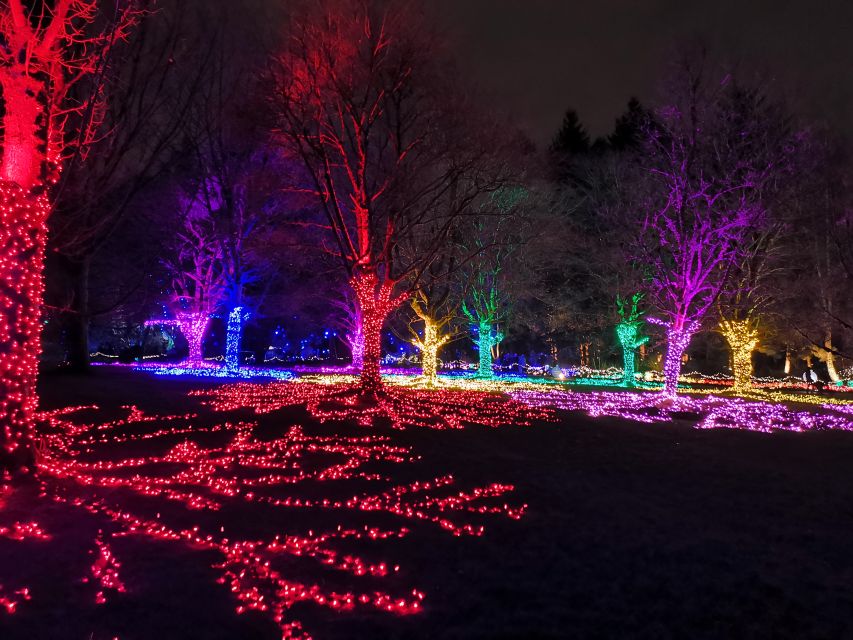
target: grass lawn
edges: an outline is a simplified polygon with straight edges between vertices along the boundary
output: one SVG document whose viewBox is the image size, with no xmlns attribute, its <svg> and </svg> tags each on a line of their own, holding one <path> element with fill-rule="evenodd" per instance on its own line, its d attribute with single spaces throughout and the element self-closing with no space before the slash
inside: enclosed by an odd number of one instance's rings
<svg viewBox="0 0 853 640">
<path fill-rule="evenodd" d="M 42 409 L 98 405 L 59 417 L 68 424 L 47 429 L 64 448 L 52 473 L 0 495 L 0 606 L 0 639 L 275 639 L 289 636 L 321 639 L 448 638 L 853 638 L 853 432 L 763 433 L 729 429 L 695 430 L 687 417 L 672 423 L 646 424 L 560 411 L 528 426 L 467 424 L 464 429 L 357 425 L 358 406 L 322 423 L 300 405 L 216 410 L 190 391 L 219 388 L 223 382 L 162 378 L 104 366 L 88 377 L 43 376 Z M 514 416 L 519 410 L 510 400 L 492 398 L 488 415 Z M 34 521 L 48 539 L 19 526 Z M 70 433 L 69 423 L 88 426 Z"/>
</svg>

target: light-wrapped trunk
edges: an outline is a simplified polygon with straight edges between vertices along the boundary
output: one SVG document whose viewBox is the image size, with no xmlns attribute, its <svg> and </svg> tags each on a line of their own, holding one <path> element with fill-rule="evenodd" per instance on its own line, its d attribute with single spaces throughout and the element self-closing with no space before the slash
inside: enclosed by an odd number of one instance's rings
<svg viewBox="0 0 853 640">
<path fill-rule="evenodd" d="M 622 346 L 623 350 L 623 384 L 626 386 L 631 387 L 635 386 L 635 349 L 623 344 Z"/>
<path fill-rule="evenodd" d="M 751 390 L 753 369 L 752 354 L 758 343 L 758 332 L 753 322 L 749 320 L 723 320 L 720 324 L 720 330 L 731 350 L 731 365 L 734 381 L 733 390 L 737 392 Z"/>
<path fill-rule="evenodd" d="M 438 325 L 430 319 L 424 317 L 424 333 L 423 340 L 416 343 L 416 346 L 421 350 L 422 358 L 422 375 L 428 385 L 436 385 L 438 380 L 437 376 L 438 366 L 438 354 L 439 348 L 447 341 L 438 335 Z"/>
<path fill-rule="evenodd" d="M 240 355 L 242 340 L 243 324 L 247 316 L 243 307 L 236 307 L 229 313 L 226 331 L 226 349 L 225 360 L 227 369 L 237 369 L 240 365 Z"/>
<path fill-rule="evenodd" d="M 195 365 L 203 362 L 203 347 L 204 337 L 207 331 L 209 325 L 210 319 L 206 314 L 190 314 L 178 317 L 178 323 L 181 331 L 188 343 L 189 351 L 187 361 L 191 364 Z"/>
<path fill-rule="evenodd" d="M 479 360 L 477 377 L 486 378 L 492 378 L 494 374 L 493 369 L 492 347 L 495 341 L 492 335 L 492 327 L 490 323 L 480 322 L 478 328 L 478 340 Z"/>
<path fill-rule="evenodd" d="M 664 362 L 664 374 L 665 382 L 663 391 L 666 396 L 674 397 L 677 393 L 678 381 L 680 374 L 684 352 L 689 344 L 694 331 L 684 326 L 684 322 L 682 321 L 667 328 L 667 336 L 668 341 L 666 354 Z"/>
<path fill-rule="evenodd" d="M 33 196 L 16 184 L 2 181 L 0 185 L 0 468 L 14 468 L 29 467 L 33 461 L 33 440 L 34 416 L 38 402 L 36 386 L 41 343 L 40 303 L 43 293 L 44 252 L 46 237 L 46 221 L 49 211 L 49 204 L 45 196 Z"/>
<path fill-rule="evenodd" d="M 380 374 L 381 346 L 381 331 L 388 314 L 402 301 L 401 297 L 393 298 L 394 282 L 386 281 L 380 285 L 378 275 L 372 271 L 365 271 L 354 276 L 350 282 L 361 309 L 364 346 L 360 382 L 363 391 L 369 393 L 379 390 L 382 386 Z"/>
</svg>

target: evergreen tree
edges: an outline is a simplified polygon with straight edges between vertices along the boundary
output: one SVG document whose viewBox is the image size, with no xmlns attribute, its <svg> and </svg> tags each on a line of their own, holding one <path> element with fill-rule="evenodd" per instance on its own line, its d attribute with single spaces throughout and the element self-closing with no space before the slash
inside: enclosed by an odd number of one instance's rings
<svg viewBox="0 0 853 640">
<path fill-rule="evenodd" d="M 626 111 L 616 120 L 613 132 L 607 139 L 609 145 L 613 150 L 621 151 L 635 147 L 642 141 L 642 131 L 644 124 L 650 119 L 650 114 L 634 96 L 628 100 Z"/>
</svg>

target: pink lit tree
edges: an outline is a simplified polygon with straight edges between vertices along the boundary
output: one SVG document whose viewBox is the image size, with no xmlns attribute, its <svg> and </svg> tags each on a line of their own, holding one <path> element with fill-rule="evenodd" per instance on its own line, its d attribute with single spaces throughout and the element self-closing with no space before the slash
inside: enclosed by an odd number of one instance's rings
<svg viewBox="0 0 853 640">
<path fill-rule="evenodd" d="M 174 257 L 163 262 L 172 276 L 172 296 L 169 304 L 177 326 L 187 341 L 189 349 L 188 362 L 194 366 L 203 362 L 203 342 L 213 316 L 226 303 L 229 281 L 225 245 L 210 211 L 210 200 L 220 197 L 217 184 L 211 180 L 203 180 L 199 189 L 191 196 L 183 196 L 181 212 L 182 228 L 176 235 Z"/>
<path fill-rule="evenodd" d="M 761 122 L 760 110 L 739 108 L 737 101 L 742 88 L 728 75 L 716 78 L 705 55 L 684 58 L 669 85 L 669 105 L 657 111 L 655 121 L 645 128 L 645 153 L 639 157 L 641 205 L 644 209 L 638 242 L 634 246 L 634 258 L 647 278 L 649 295 L 661 315 L 648 321 L 665 326 L 668 342 L 664 363 L 665 395 L 675 395 L 685 350 L 728 283 L 733 270 L 743 258 L 745 241 L 767 213 L 761 198 L 762 189 L 779 176 L 780 157 L 765 152 L 768 130 Z"/>
<path fill-rule="evenodd" d="M 473 131 L 482 132 L 481 120 L 472 125 L 473 109 L 458 90 L 429 29 L 413 6 L 357 0 L 339 0 L 322 3 L 295 13 L 288 31 L 289 37 L 271 72 L 275 138 L 304 165 L 305 180 L 291 189 L 315 196 L 329 243 L 323 249 L 337 257 L 346 272 L 360 310 L 364 342 L 361 390 L 371 395 L 380 389 L 381 328 L 389 314 L 418 287 L 418 276 L 439 251 L 460 217 L 472 213 L 472 201 L 502 185 L 505 168 L 490 161 L 500 143 L 496 128 L 491 125 L 491 144 L 472 143 Z M 419 236 L 423 249 L 416 254 L 399 250 L 414 234 Z"/>
<path fill-rule="evenodd" d="M 86 122 L 96 122 L 103 104 L 98 100 L 79 101 L 71 89 L 98 72 L 108 48 L 122 40 L 140 15 L 132 2 L 115 12 L 115 21 L 101 16 L 97 0 L 60 0 L 30 3 L 19 0 L 8 0 L 0 4 L 0 87 L 2 91 L 2 159 L 0 163 L 0 466 L 15 468 L 30 466 L 33 456 L 33 420 L 38 401 L 36 386 L 40 341 L 40 305 L 43 293 L 44 249 L 47 235 L 46 222 L 52 208 L 50 190 L 55 183 L 65 157 L 74 141 L 86 140 L 90 130 Z M 88 119 L 72 121 L 73 117 L 88 111 Z"/>
</svg>

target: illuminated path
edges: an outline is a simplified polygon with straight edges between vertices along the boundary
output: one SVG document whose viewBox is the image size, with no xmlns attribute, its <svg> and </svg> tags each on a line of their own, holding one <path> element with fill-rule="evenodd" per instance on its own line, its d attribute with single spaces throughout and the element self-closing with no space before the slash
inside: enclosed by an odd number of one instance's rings
<svg viewBox="0 0 853 640">
<path fill-rule="evenodd" d="M 466 389 L 439 392 L 394 388 L 372 409 L 351 403 L 343 387 L 307 383 L 228 384 L 162 379 L 113 370 L 95 380 L 47 379 L 45 398 L 49 406 L 97 404 L 99 408 L 54 413 L 40 484 L 5 492 L 0 499 L 0 638 L 47 637 L 60 626 L 64 637 L 123 638 L 388 638 L 561 636 L 570 627 L 581 637 L 605 630 L 623 636 L 654 628 L 689 636 L 699 629 L 729 636 L 744 628 L 774 628 L 796 635 L 845 636 L 853 619 L 849 533 L 853 527 L 853 437 L 836 421 L 827 432 L 773 434 L 697 429 L 688 407 L 661 410 L 610 395 L 551 393 L 546 400 L 536 388 L 518 390 L 513 400 Z M 645 422 L 609 417 L 621 411 L 656 418 Z M 764 420 L 789 420 L 798 413 L 773 411 Z M 833 421 L 853 416 L 842 408 L 831 413 Z"/>
</svg>

